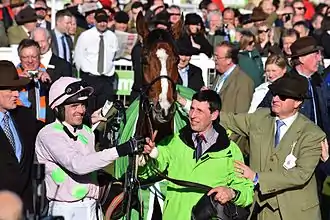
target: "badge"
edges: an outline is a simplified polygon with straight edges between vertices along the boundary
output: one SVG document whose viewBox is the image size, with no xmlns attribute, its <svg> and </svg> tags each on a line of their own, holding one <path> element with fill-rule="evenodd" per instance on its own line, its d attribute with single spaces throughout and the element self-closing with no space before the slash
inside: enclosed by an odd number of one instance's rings
<svg viewBox="0 0 330 220">
<path fill-rule="evenodd" d="M 293 154 L 293 151 L 297 142 L 295 141 L 291 146 L 291 151 L 289 155 L 288 154 L 283 165 L 283 167 L 287 170 L 288 170 L 296 166 L 296 163 L 295 163 L 297 159 Z"/>
<path fill-rule="evenodd" d="M 286 170 L 288 170 L 296 166 L 296 163 L 295 162 L 297 159 L 294 155 L 290 153 L 286 158 L 284 163 L 283 166 Z"/>
</svg>

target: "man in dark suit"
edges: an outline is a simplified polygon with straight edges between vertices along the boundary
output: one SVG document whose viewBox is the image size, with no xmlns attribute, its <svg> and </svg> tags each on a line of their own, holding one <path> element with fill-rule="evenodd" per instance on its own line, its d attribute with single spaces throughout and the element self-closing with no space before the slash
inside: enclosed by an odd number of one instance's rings
<svg viewBox="0 0 330 220">
<path fill-rule="evenodd" d="M 68 35 L 71 24 L 72 15 L 69 11 L 65 10 L 61 10 L 56 13 L 56 24 L 55 29 L 51 31 L 51 35 L 52 45 L 51 43 L 52 52 L 56 55 L 66 60 L 71 63 L 72 63 L 73 42 L 70 36 Z"/>
<path fill-rule="evenodd" d="M 16 105 L 19 95 L 18 89 L 26 85 L 31 81 L 27 78 L 19 78 L 15 67 L 10 61 L 0 61 L 0 141 L 1 145 L 0 152 L 0 174 L 3 178 L 0 178 L 0 189 L 4 189 L 12 191 L 18 194 L 21 198 L 24 204 L 24 208 L 32 211 L 33 209 L 32 202 L 33 196 L 31 171 L 34 159 L 35 141 L 39 129 L 43 125 L 39 122 L 38 122 L 30 109 L 24 107 L 20 107 Z"/>
<path fill-rule="evenodd" d="M 202 76 L 202 70 L 198 67 L 194 65 L 189 63 L 191 59 L 191 56 L 196 54 L 195 49 L 191 46 L 190 42 L 187 42 L 183 39 L 177 42 L 178 51 L 179 55 L 179 60 L 178 69 L 180 78 L 179 79 L 178 83 L 183 85 L 196 91 L 198 91 L 204 86 L 204 82 Z"/>
<path fill-rule="evenodd" d="M 50 34 L 45 28 L 36 28 L 31 34 L 31 39 L 35 40 L 40 46 L 41 58 L 41 63 L 45 66 L 46 70 L 46 72 L 50 75 L 52 82 L 56 81 L 58 79 L 62 76 L 67 76 L 72 77 L 72 67 L 70 63 L 54 54 L 51 49 L 51 42 L 52 42 Z"/>
<path fill-rule="evenodd" d="M 45 28 L 50 31 L 51 31 L 51 24 L 50 22 L 45 20 L 45 18 L 47 14 L 47 6 L 46 1 L 42 0 L 36 0 L 34 4 L 34 9 L 36 10 L 37 18 L 38 16 L 37 23 L 37 27 L 40 27 Z"/>
</svg>

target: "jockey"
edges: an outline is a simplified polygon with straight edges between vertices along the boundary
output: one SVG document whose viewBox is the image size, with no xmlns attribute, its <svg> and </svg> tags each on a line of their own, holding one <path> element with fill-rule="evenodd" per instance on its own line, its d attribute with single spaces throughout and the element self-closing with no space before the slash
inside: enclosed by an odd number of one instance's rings
<svg viewBox="0 0 330 220">
<path fill-rule="evenodd" d="M 58 216 L 62 216 L 67 220 L 90 220 L 103 219 L 102 213 L 98 208 L 97 201 L 99 198 L 99 188 L 97 180 L 97 171 L 105 167 L 121 156 L 125 156 L 135 153 L 133 145 L 133 138 L 119 146 L 110 148 L 96 153 L 94 147 L 95 141 L 94 133 L 89 126 L 83 124 L 83 120 L 86 110 L 86 104 L 88 99 L 93 92 L 93 87 L 83 87 L 80 79 L 69 77 L 62 77 L 54 82 L 50 88 L 49 97 L 50 108 L 54 111 L 56 117 L 56 121 L 46 126 L 39 132 L 36 142 L 36 155 L 39 163 L 44 163 L 46 172 L 45 177 L 47 199 L 50 200 L 49 210 L 49 214 Z M 100 119 L 92 115 L 92 123 Z"/>
</svg>

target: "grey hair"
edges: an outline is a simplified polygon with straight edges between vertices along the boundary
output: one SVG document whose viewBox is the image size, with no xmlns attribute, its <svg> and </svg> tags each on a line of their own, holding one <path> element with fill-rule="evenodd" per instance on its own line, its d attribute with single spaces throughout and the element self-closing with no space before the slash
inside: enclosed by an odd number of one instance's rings
<svg viewBox="0 0 330 220">
<path fill-rule="evenodd" d="M 50 33 L 46 28 L 38 27 L 39 28 L 35 28 L 31 33 L 31 34 L 30 38 L 33 39 L 34 39 L 35 35 L 38 31 L 41 31 L 45 33 L 47 39 L 50 39 L 51 37 Z"/>
<path fill-rule="evenodd" d="M 211 21 L 210 20 L 213 15 L 215 15 L 219 16 L 222 21 L 222 13 L 219 11 L 212 11 L 208 13 L 207 16 L 207 21 Z"/>
</svg>

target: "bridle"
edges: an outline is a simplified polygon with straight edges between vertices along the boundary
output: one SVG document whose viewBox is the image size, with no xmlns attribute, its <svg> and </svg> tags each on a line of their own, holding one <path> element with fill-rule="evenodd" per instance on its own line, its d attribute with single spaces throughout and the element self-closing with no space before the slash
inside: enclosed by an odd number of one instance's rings
<svg viewBox="0 0 330 220">
<path fill-rule="evenodd" d="M 147 117 L 149 132 L 150 135 L 152 135 L 153 131 L 151 117 L 151 112 L 155 106 L 154 105 L 153 101 L 149 99 L 148 94 L 149 91 L 154 84 L 158 81 L 164 78 L 171 82 L 172 86 L 173 95 L 177 94 L 176 93 L 176 85 L 174 81 L 168 76 L 164 75 L 161 75 L 152 80 L 152 81 L 143 88 L 141 89 L 140 94 L 140 105 L 141 109 L 146 116 Z M 174 112 L 175 111 L 175 107 L 172 111 Z M 172 113 L 173 112 L 169 113 L 172 114 Z"/>
</svg>

